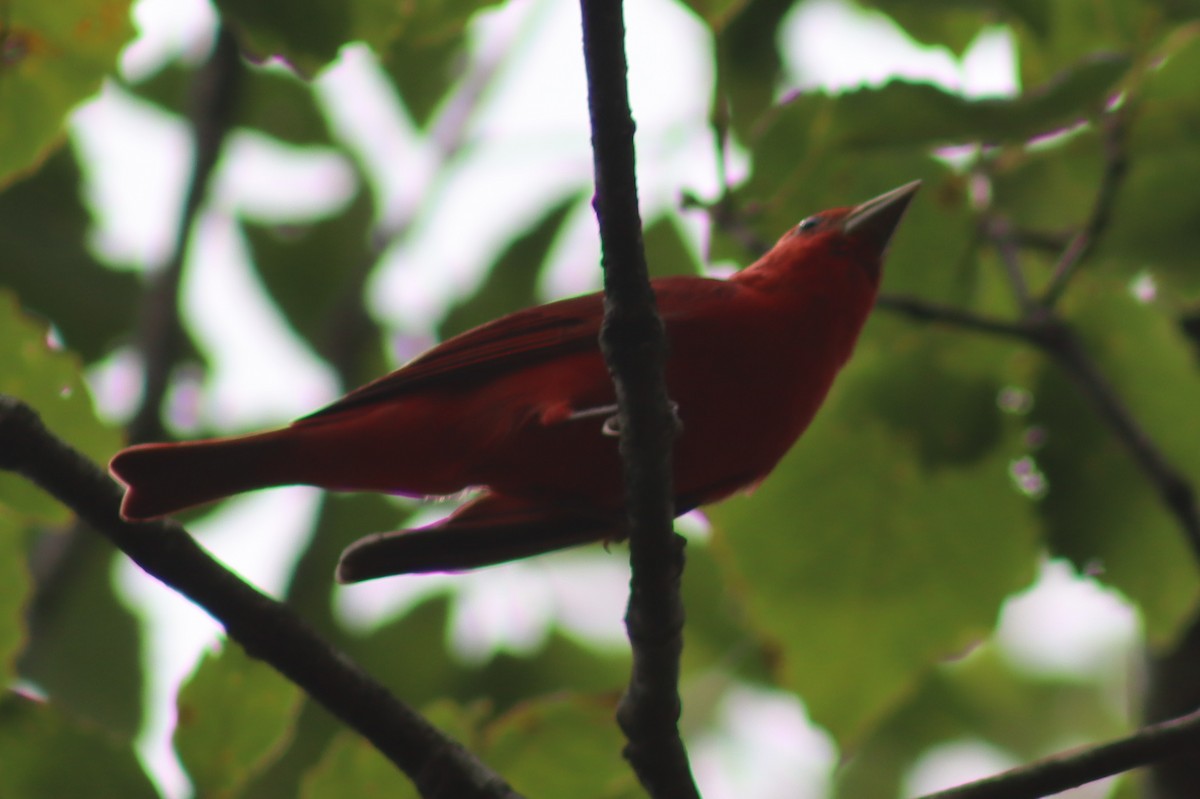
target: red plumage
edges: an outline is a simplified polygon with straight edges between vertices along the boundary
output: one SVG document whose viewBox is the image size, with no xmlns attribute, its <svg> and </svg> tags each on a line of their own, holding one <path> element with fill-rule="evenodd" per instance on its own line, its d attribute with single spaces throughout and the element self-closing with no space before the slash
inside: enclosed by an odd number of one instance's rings
<svg viewBox="0 0 1200 799">
<path fill-rule="evenodd" d="M 127 519 L 150 519 L 243 491 L 279 485 L 306 484 L 339 491 L 378 491 L 422 498 L 481 488 L 483 495 L 430 528 L 367 537 L 346 550 L 337 576 L 347 583 L 389 574 L 472 568 L 589 541 L 623 537 L 622 483 L 616 438 L 604 427 L 615 413 L 613 387 L 597 343 L 604 310 L 601 294 L 592 294 L 519 311 L 447 340 L 393 373 L 280 430 L 235 438 L 130 447 L 112 459 L 111 470 L 128 488 L 121 511 Z M 719 500 L 764 478 L 807 427 L 852 348 L 875 300 L 886 246 L 919 184 L 912 183 L 855 207 L 829 210 L 797 225 L 753 265 L 725 280 L 672 276 L 651 281 L 668 340 L 667 386 L 683 426 L 673 455 L 676 512 Z"/>
</svg>

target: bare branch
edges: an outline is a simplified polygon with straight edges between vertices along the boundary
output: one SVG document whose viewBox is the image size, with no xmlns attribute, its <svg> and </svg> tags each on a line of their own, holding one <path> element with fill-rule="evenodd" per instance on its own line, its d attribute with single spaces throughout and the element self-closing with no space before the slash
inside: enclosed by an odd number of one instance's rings
<svg viewBox="0 0 1200 799">
<path fill-rule="evenodd" d="M 1193 750 L 1200 742 L 1200 709 L 1185 716 L 1145 727 L 1128 737 L 1108 743 L 1057 755 L 975 782 L 927 795 L 920 799 L 1034 799 L 1059 793 L 1065 790 L 1166 759 Z"/>
<path fill-rule="evenodd" d="M 515 799 L 519 797 L 500 776 L 394 696 L 347 657 L 322 639 L 288 607 L 259 592 L 212 558 L 178 524 L 171 522 L 131 523 L 118 518 L 122 489 L 92 462 L 48 431 L 33 409 L 11 396 L 0 395 L 0 468 L 20 474 L 62 502 L 149 573 L 209 612 L 250 655 L 265 661 L 357 731 L 409 776 L 427 799 Z"/>
<path fill-rule="evenodd" d="M 982 316 L 965 310 L 930 302 L 906 295 L 886 294 L 879 296 L 876 303 L 877 307 L 903 315 L 915 321 L 931 323 L 938 323 L 961 328 L 972 331 L 1031 341 L 1035 338 L 1032 329 L 1026 324 Z"/>
<path fill-rule="evenodd" d="M 1061 296 L 1078 266 L 1090 255 L 1097 241 L 1109 224 L 1118 190 L 1128 170 L 1125 111 L 1117 109 L 1106 114 L 1101 120 L 1105 167 L 1091 212 L 1085 225 L 1070 241 L 1058 261 L 1048 287 L 1040 302 L 1047 308 L 1053 307 Z"/>
<path fill-rule="evenodd" d="M 670 455 L 677 428 L 663 375 L 666 347 L 664 328 L 657 313 L 645 263 L 635 175 L 634 128 L 628 101 L 622 4 L 615 0 L 581 0 L 585 63 L 587 69 L 596 187 L 594 202 L 602 240 L 606 303 L 601 345 L 613 376 L 619 405 L 620 447 L 625 474 L 626 502 L 629 521 L 632 576 L 626 623 L 633 651 L 633 667 L 629 685 L 618 709 L 618 720 L 628 740 L 624 754 L 652 797 L 699 797 L 678 729 L 680 709 L 678 682 L 684 615 L 678 589 L 683 566 L 683 540 L 674 534 Z"/>
<path fill-rule="evenodd" d="M 164 438 L 160 410 L 169 385 L 171 371 L 184 345 L 184 332 L 179 316 L 179 293 L 188 243 L 226 137 L 231 127 L 242 76 L 242 66 L 236 41 L 228 28 L 221 26 L 211 56 L 198 72 L 191 87 L 190 114 L 194 152 L 186 195 L 181 209 L 172 254 L 164 269 L 152 275 L 147 284 L 137 336 L 144 371 L 142 401 L 128 428 L 133 443 Z"/>
</svg>

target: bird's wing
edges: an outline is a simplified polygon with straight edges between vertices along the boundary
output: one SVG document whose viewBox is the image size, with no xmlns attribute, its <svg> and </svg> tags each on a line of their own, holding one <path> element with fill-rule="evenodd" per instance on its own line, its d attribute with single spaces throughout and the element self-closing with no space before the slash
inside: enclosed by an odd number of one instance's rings
<svg viewBox="0 0 1200 799">
<path fill-rule="evenodd" d="M 348 410 L 391 400 L 417 390 L 475 383 L 522 366 L 598 347 L 598 337 L 603 315 L 603 295 L 595 293 L 526 309 L 492 321 L 443 342 L 399 369 L 354 391 L 302 420 L 315 419 Z M 653 283 L 661 314 L 668 325 L 681 317 L 699 312 L 733 287 L 726 281 L 688 276 L 656 279 Z"/>
<path fill-rule="evenodd" d="M 602 299 L 597 293 L 526 309 L 490 322 L 447 340 L 395 371 L 355 390 L 333 403 L 305 418 L 312 419 L 338 413 L 350 409 L 387 401 L 420 389 L 475 382 L 519 366 L 596 346 L 602 314 Z"/>
</svg>

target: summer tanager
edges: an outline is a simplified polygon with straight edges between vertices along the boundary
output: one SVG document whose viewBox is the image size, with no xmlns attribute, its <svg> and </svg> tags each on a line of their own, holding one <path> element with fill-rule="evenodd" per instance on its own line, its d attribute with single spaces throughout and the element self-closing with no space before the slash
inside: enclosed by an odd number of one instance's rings
<svg viewBox="0 0 1200 799">
<path fill-rule="evenodd" d="M 121 511 L 126 520 L 147 520 L 243 491 L 301 483 L 338 491 L 377 491 L 414 497 L 437 497 L 475 489 L 480 494 L 446 519 L 425 528 L 372 535 L 347 548 L 338 567 L 338 580 L 352 582 L 393 574 L 474 568 L 586 542 L 624 538 L 623 492 L 614 389 L 598 345 L 604 299 L 597 293 L 522 310 L 449 339 L 396 371 L 279 430 L 240 437 L 135 446 L 118 453 L 111 462 L 112 473 L 128 487 Z M 651 281 L 669 342 L 665 381 L 682 427 L 673 452 L 674 504 L 677 515 L 755 485 L 767 475 L 807 427 L 851 352 L 875 299 L 887 245 L 920 183 L 915 181 L 854 207 L 834 209 L 803 219 L 754 264 L 724 280 L 683 275 Z"/>
</svg>

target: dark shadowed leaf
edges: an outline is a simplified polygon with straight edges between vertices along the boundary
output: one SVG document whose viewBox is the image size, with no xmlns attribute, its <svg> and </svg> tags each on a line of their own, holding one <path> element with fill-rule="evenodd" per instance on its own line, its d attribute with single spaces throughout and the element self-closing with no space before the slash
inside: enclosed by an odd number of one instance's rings
<svg viewBox="0 0 1200 799">
<path fill-rule="evenodd" d="M 935 746 L 973 741 L 989 744 L 1019 760 L 1031 760 L 1057 751 L 1065 741 L 1104 740 L 1126 733 L 1128 725 L 1114 715 L 1099 685 L 1062 679 L 1034 677 L 1018 673 L 988 644 L 960 662 L 947 663 L 930 673 L 917 690 L 870 736 L 837 773 L 836 796 L 840 799 L 902 796 L 903 781 L 920 757 Z"/>
<path fill-rule="evenodd" d="M 27 548 L 26 533 L 15 515 L 0 506 L 0 671 L 9 682 L 16 675 L 16 657 L 25 644 L 26 630 L 24 610 L 32 588 L 32 582 L 26 560 Z"/>
<path fill-rule="evenodd" d="M 52 321 L 65 344 L 91 362 L 105 355 L 129 331 L 130 321 L 135 317 L 141 279 L 134 273 L 114 271 L 104 267 L 91 254 L 86 246 L 91 219 L 79 198 L 80 174 L 70 149 L 62 149 L 36 173 L 0 192 L 0 239 L 3 243 L 3 254 L 0 258 L 0 284 L 16 292 L 22 306 Z"/>
<path fill-rule="evenodd" d="M 325 352 L 328 344 L 344 324 L 341 314 L 361 312 L 363 277 L 374 263 L 368 239 L 373 212 L 369 192 L 360 191 L 348 207 L 336 216 L 301 227 L 264 227 L 246 221 L 244 229 L 252 251 L 254 265 L 263 283 L 294 330 L 319 352 Z"/>
<path fill-rule="evenodd" d="M 160 796 L 141 767 L 131 745 L 118 742 L 94 727 L 71 720 L 56 706 L 31 700 L 14 693 L 8 693 L 0 698 L 0 746 L 4 767 L 0 772 L 0 795 L 14 799 L 48 799 L 52 797 L 120 796 L 124 799 L 156 799 Z"/>
<path fill-rule="evenodd" d="M 89 720 L 120 740 L 132 740 L 142 724 L 143 680 L 141 625 L 115 593 L 113 575 L 114 555 L 110 544 L 91 531 L 82 528 L 66 534 L 72 539 L 43 541 L 49 550 L 58 550 L 53 570 L 41 577 L 42 583 L 28 612 L 29 645 L 19 656 L 18 669 L 21 676 L 39 687 L 59 707 L 76 718 Z"/>
<path fill-rule="evenodd" d="M 406 109 L 418 127 L 425 128 L 434 117 L 434 112 L 449 95 L 463 75 L 463 71 L 468 61 L 465 32 L 461 31 L 450 37 L 432 41 L 419 36 L 401 38 L 391 42 L 381 57 L 383 67 L 393 83 Z"/>
<path fill-rule="evenodd" d="M 257 131 L 295 145 L 322 145 L 330 143 L 330 133 L 327 121 L 317 106 L 311 85 L 280 66 L 260 67 L 245 63 L 237 87 L 236 105 L 232 117 L 232 125 Z M 131 92 L 170 111 L 184 116 L 188 115 L 196 72 L 176 62 L 168 65 L 150 77 L 127 87 Z"/>
<path fill-rule="evenodd" d="M 686 5 L 698 16 L 703 19 L 714 32 L 719 32 L 749 4 L 749 0 L 686 0 Z"/>
<path fill-rule="evenodd" d="M 793 0 L 752 0 L 717 35 L 715 48 L 717 76 L 714 117 L 730 125 L 740 137 L 747 138 L 752 134 L 761 116 L 773 103 L 775 89 L 782 75 L 782 63 L 778 46 L 778 26 L 794 6 Z"/>
<path fill-rule="evenodd" d="M 258 59 L 274 55 L 284 58 L 303 74 L 312 75 L 336 57 L 341 47 L 353 41 L 364 41 L 378 53 L 383 52 L 398 38 L 412 37 L 425 42 L 446 41 L 459 34 L 474 13 L 496 4 L 499 0 L 444 0 L 440 2 L 405 3 L 399 4 L 373 0 L 310 3 L 294 14 L 273 0 L 219 0 L 217 7 L 238 31 L 244 48 Z"/>
<path fill-rule="evenodd" d="M 1036 456 L 1049 481 L 1049 491 L 1041 504 L 1053 549 L 1070 559 L 1081 571 L 1097 573 L 1100 579 L 1120 590 L 1140 607 L 1149 634 L 1157 641 L 1169 640 L 1194 608 L 1198 596 L 1196 554 L 1189 549 L 1178 526 L 1153 487 L 1109 427 L 1057 366 L 1047 364 L 1035 390 L 1034 421 L 1045 428 L 1046 444 Z M 1172 464 L 1194 483 L 1200 476 L 1200 452 L 1193 443 L 1200 439 L 1200 421 L 1194 411 L 1200 404 L 1200 377 L 1186 342 L 1174 324 L 1157 307 L 1141 305 L 1118 286 L 1097 282 L 1076 285 L 1080 307 L 1072 316 L 1086 333 L 1086 344 L 1121 400 Z"/>
</svg>

